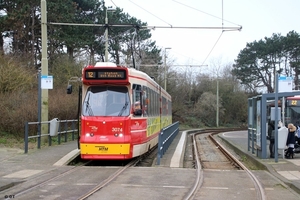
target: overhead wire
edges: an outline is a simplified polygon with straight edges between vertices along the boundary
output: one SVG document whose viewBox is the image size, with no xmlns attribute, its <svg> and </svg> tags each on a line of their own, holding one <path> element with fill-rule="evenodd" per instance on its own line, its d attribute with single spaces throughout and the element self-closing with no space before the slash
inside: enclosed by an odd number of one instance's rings
<svg viewBox="0 0 300 200">
<path fill-rule="evenodd" d="M 175 0 L 172 0 L 172 1 L 187 7 L 203 13 L 208 15 L 222 20 L 222 30 L 224 26 L 224 21 L 226 21 L 226 22 L 234 24 L 241 27 L 241 26 L 235 23 L 231 22 L 227 20 L 224 20 L 223 15 L 223 0 L 222 1 L 222 16 L 221 18 L 214 15 L 212 15 L 210 14 L 195 8 L 188 5 L 182 3 Z M 224 32 L 226 31 L 224 30 L 223 29 L 217 40 L 208 54 L 202 64 L 203 66 L 204 64 L 216 46 Z"/>
<path fill-rule="evenodd" d="M 217 16 L 213 15 L 203 11 L 196 8 L 183 3 L 176 0 L 172 0 L 172 1 L 181 5 L 197 11 L 205 14 L 210 16 L 221 20 L 222 22 L 222 31 L 217 40 L 203 62 L 202 64 L 203 66 L 207 59 L 209 57 L 213 50 L 215 48 L 221 37 L 226 30 L 223 29 L 224 25 L 224 21 L 238 26 L 241 27 L 243 27 L 240 25 L 235 23 L 228 20 L 225 20 L 223 16 L 223 0 L 222 1 L 222 16 L 221 18 Z M 131 0 L 127 0 L 136 6 L 142 9 L 153 16 L 164 22 L 170 26 L 172 28 L 173 26 L 169 23 L 145 9 Z M 116 4 L 111 0 L 111 1 L 116 7 Z M 239 30 L 242 28 L 238 29 Z"/>
<path fill-rule="evenodd" d="M 164 20 L 155 15 L 141 6 L 134 2 L 130 0 L 127 0 L 130 2 L 141 9 L 155 17 L 160 20 L 167 24 L 171 27 L 172 27 L 172 25 Z M 114 2 L 113 0 L 110 1 L 115 5 L 113 6 L 116 6 L 117 8 L 117 6 Z M 138 34 L 137 33 L 136 31 L 134 36 Z M 134 39 L 136 37 L 133 37 L 133 41 Z M 140 46 L 139 42 L 138 45 L 139 46 Z M 135 66 L 135 63 L 134 64 Z"/>
<path fill-rule="evenodd" d="M 210 55 L 215 47 L 219 41 L 224 31 L 222 31 L 220 35 L 212 48 L 206 57 L 202 64 L 203 66 L 204 64 L 205 63 L 207 59 Z"/>
<path fill-rule="evenodd" d="M 156 15 L 152 13 L 146 9 L 136 3 L 131 0 L 127 0 L 130 2 L 141 9 L 150 14 L 156 18 L 162 21 L 167 24 L 171 27 L 172 27 L 172 25 L 159 17 Z"/>
<path fill-rule="evenodd" d="M 119 7 L 117 6 L 116 5 L 113 0 L 111 0 L 112 4 L 116 7 Z"/>
<path fill-rule="evenodd" d="M 200 12 L 213 17 L 219 19 L 220 19 L 223 21 L 239 26 L 242 26 L 240 25 L 235 23 L 228 20 L 223 19 L 223 15 L 222 14 L 222 18 L 219 17 L 208 13 L 200 10 L 191 6 L 185 4 L 177 1 L 175 0 L 171 0 L 173 1 L 184 6 L 189 8 Z M 222 2 L 222 8 L 223 6 L 223 0 Z"/>
<path fill-rule="evenodd" d="M 142 9 L 153 16 L 162 21 L 169 25 L 171 28 L 172 26 L 172 25 L 159 17 L 155 15 L 149 11 L 140 6 L 132 1 L 133 0 L 127 0 L 129 1 L 135 5 Z"/>
</svg>

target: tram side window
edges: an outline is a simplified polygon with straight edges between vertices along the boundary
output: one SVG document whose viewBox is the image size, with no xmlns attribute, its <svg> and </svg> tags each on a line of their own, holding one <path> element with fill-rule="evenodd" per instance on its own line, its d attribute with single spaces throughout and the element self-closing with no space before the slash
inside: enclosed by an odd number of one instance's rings
<svg viewBox="0 0 300 200">
<path fill-rule="evenodd" d="M 158 116 L 159 114 L 159 100 L 157 92 L 155 92 L 155 115 Z"/>
<path fill-rule="evenodd" d="M 133 112 L 134 116 L 141 116 L 142 114 L 142 96 L 141 85 L 133 84 L 132 88 L 132 92 L 133 108 Z"/>
<path fill-rule="evenodd" d="M 168 105 L 169 111 L 168 113 L 171 117 L 172 113 L 172 104 L 170 100 L 168 102 L 169 107 Z"/>
<path fill-rule="evenodd" d="M 169 100 L 165 99 L 165 116 L 169 115 L 168 114 L 168 101 Z"/>
<path fill-rule="evenodd" d="M 151 90 L 151 102 L 150 100 L 151 108 L 152 116 L 155 116 L 155 94 L 154 90 Z"/>
<path fill-rule="evenodd" d="M 148 107 L 148 112 L 149 112 L 151 116 L 155 116 L 154 107 L 154 91 L 151 89 L 150 88 L 149 95 L 149 99 L 148 103 L 150 107 L 149 109 Z"/>
<path fill-rule="evenodd" d="M 162 115 L 165 116 L 167 115 L 167 110 L 166 105 L 167 107 L 166 103 L 167 104 L 166 98 L 164 97 L 162 97 Z"/>
<path fill-rule="evenodd" d="M 142 96 L 143 104 L 142 109 L 143 115 L 150 115 L 149 111 L 150 113 L 151 106 L 149 104 L 150 93 L 150 89 L 145 86 L 143 86 Z"/>
<path fill-rule="evenodd" d="M 148 95 L 146 100 L 147 106 L 147 114 L 151 116 L 153 116 L 153 106 L 152 102 L 153 103 L 152 95 L 152 91 L 149 87 L 148 91 L 147 95 Z"/>
</svg>

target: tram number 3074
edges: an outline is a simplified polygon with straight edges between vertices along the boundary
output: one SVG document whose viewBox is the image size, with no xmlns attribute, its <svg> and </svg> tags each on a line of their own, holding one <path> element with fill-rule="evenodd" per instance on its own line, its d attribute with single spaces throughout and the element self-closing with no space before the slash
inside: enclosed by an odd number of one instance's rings
<svg viewBox="0 0 300 200">
<path fill-rule="evenodd" d="M 116 127 L 112 127 L 112 132 L 122 132 L 124 130 L 122 128 Z"/>
</svg>

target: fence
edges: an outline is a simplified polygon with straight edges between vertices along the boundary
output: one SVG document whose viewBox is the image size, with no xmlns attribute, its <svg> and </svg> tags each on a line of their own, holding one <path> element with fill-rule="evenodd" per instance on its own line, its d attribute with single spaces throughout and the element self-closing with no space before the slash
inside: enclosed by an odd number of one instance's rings
<svg viewBox="0 0 300 200">
<path fill-rule="evenodd" d="M 164 154 L 167 150 L 170 145 L 175 137 L 176 137 L 179 131 L 179 122 L 175 122 L 167 127 L 162 129 L 159 135 L 158 144 L 157 162 L 157 165 L 160 165 L 160 158 L 162 158 Z"/>
<path fill-rule="evenodd" d="M 50 120 L 52 121 L 38 122 L 26 122 L 25 124 L 24 145 L 24 149 L 25 153 L 28 153 L 28 149 L 29 139 L 32 139 L 37 138 L 37 148 L 40 149 L 41 147 L 41 138 L 44 137 L 48 137 L 48 146 L 52 146 L 52 140 L 56 135 L 57 139 L 57 143 L 60 144 L 63 136 L 63 142 L 67 142 L 69 137 L 68 133 L 72 134 L 71 135 L 71 140 L 75 141 L 75 134 L 76 132 L 78 136 L 78 120 L 59 120 L 55 118 L 56 119 Z M 46 130 L 49 130 L 47 134 L 42 134 L 41 131 L 41 127 L 43 124 L 48 125 L 48 129 Z M 31 129 L 30 131 L 29 125 L 35 125 L 37 126 L 37 130 Z M 35 134 L 30 134 L 30 132 L 32 132 Z M 58 127 L 54 127 L 51 125 L 57 126 Z M 55 125 L 55 121 L 57 124 Z"/>
</svg>

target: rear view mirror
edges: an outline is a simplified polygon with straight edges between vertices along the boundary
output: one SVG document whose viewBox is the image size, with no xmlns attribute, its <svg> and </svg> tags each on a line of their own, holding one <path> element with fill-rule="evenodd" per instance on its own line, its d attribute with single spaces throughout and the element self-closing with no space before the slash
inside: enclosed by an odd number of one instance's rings
<svg viewBox="0 0 300 200">
<path fill-rule="evenodd" d="M 67 94 L 71 94 L 72 92 L 72 85 L 68 85 L 67 88 Z"/>
</svg>

